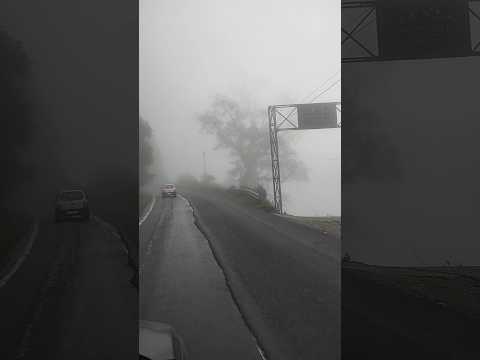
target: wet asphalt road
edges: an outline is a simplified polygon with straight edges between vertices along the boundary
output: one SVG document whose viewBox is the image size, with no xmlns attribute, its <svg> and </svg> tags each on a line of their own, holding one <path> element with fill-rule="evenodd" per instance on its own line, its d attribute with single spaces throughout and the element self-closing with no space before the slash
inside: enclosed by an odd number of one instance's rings
<svg viewBox="0 0 480 360">
<path fill-rule="evenodd" d="M 138 357 L 137 341 L 138 309 L 137 290 L 129 283 L 133 272 L 128 265 L 128 261 L 120 240 L 111 232 L 96 222 L 68 222 L 56 224 L 49 219 L 40 222 L 38 235 L 29 254 L 18 270 L 0 290 L 1 343 L 0 352 L 0 359 L 95 359 L 104 358 L 129 359 Z"/>
<path fill-rule="evenodd" d="M 77 240 L 73 271 L 71 278 L 71 284 L 64 297 L 63 304 L 58 351 L 55 359 L 87 360 L 106 359 L 132 359 L 138 357 L 137 339 L 138 335 L 138 291 L 129 283 L 134 271 L 129 266 L 125 249 L 119 237 L 107 228 L 95 223 L 90 226 L 83 227 Z"/>
<path fill-rule="evenodd" d="M 228 192 L 193 189 L 180 189 L 182 193 L 193 205 L 197 221 L 227 278 L 234 297 L 247 323 L 264 349 L 268 359 L 340 359 L 340 284 L 339 241 L 312 228 L 296 224 L 241 202 Z M 192 212 L 182 199 L 166 199 L 155 207 L 142 233 L 142 255 L 150 251 L 150 255 L 141 257 L 142 271 L 141 318 L 170 322 L 184 331 L 186 341 L 192 347 L 206 348 L 215 345 L 227 354 L 222 358 L 247 359 L 254 355 L 247 351 L 244 356 L 240 351 L 249 348 L 247 334 L 241 342 L 224 323 L 229 318 L 222 314 L 233 304 L 218 305 L 216 292 L 227 300 L 227 290 L 200 232 L 195 228 Z M 211 320 L 197 320 L 198 315 Z M 246 345 L 238 349 L 239 342 Z M 153 245 L 148 241 L 144 239 L 153 239 Z"/>
<path fill-rule="evenodd" d="M 254 340 L 245 324 L 225 284 L 225 279 L 212 254 L 207 241 L 194 224 L 192 209 L 181 196 L 175 198 L 159 199 L 149 216 L 140 226 L 141 259 L 140 282 L 141 286 L 140 299 L 140 319 L 158 321 L 171 324 L 184 340 L 189 359 L 227 359 L 238 360 L 261 359 Z"/>
</svg>

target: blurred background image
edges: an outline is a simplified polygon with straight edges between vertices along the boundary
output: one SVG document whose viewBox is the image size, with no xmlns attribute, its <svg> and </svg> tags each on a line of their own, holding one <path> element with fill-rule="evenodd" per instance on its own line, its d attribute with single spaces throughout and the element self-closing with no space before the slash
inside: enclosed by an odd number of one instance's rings
<svg viewBox="0 0 480 360">
<path fill-rule="evenodd" d="M 406 2 L 387 0 L 375 2 L 342 1 L 342 106 L 343 112 L 342 159 L 342 356 L 346 359 L 362 357 L 371 359 L 396 358 L 474 359 L 479 353 L 474 334 L 479 322 L 479 249 L 476 226 L 479 171 L 475 165 L 477 159 L 478 111 L 475 98 L 478 84 L 474 69 L 478 68 L 479 16 L 479 3 L 475 1 L 424 1 Z"/>
<path fill-rule="evenodd" d="M 0 192 L 1 231 L 0 252 L 1 273 L 0 304 L 3 343 L 0 351 L 2 358 L 66 358 L 119 357 L 137 354 L 137 309 L 136 290 L 130 282 L 138 265 L 137 247 L 138 239 L 138 9 L 136 4 L 121 4 L 110 1 L 96 2 L 53 1 L 47 2 L 25 1 L 4 1 L 0 4 L 1 90 L 1 153 L 3 170 Z"/>
</svg>

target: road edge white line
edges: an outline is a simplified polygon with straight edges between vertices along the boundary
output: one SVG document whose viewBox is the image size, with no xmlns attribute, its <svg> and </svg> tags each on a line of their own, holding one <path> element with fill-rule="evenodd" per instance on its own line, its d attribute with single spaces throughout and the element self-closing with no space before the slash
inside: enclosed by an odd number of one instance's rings
<svg viewBox="0 0 480 360">
<path fill-rule="evenodd" d="M 139 225 L 140 227 L 143 223 L 148 217 L 153 209 L 154 206 L 156 202 L 156 198 L 157 197 L 153 196 L 148 209 L 146 213 L 139 219 Z"/>
<path fill-rule="evenodd" d="M 35 240 L 38 234 L 39 223 L 35 219 L 33 226 L 33 228 L 30 234 L 25 236 L 29 236 L 28 242 L 24 250 L 15 263 L 0 280 L 0 288 L 6 285 L 9 280 L 17 271 L 25 260 L 29 254 L 33 246 Z"/>
<path fill-rule="evenodd" d="M 60 246 L 59 253 L 49 270 L 47 274 L 47 277 L 41 286 L 37 301 L 33 305 L 33 312 L 31 317 L 27 323 L 20 342 L 16 351 L 16 355 L 15 359 L 22 359 L 28 356 L 32 342 L 33 329 L 37 326 L 39 321 L 41 321 L 44 310 L 47 305 L 48 297 L 52 295 L 50 293 L 60 279 L 59 280 L 59 275 L 62 271 L 62 265 L 65 260 L 67 248 L 64 241 Z"/>
</svg>

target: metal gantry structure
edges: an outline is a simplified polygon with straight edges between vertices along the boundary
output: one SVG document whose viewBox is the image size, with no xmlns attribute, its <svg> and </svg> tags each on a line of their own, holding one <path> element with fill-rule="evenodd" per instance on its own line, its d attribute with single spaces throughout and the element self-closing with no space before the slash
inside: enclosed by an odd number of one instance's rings
<svg viewBox="0 0 480 360">
<path fill-rule="evenodd" d="M 274 207 L 276 211 L 281 213 L 283 208 L 282 199 L 281 187 L 280 164 L 279 159 L 278 136 L 276 116 L 276 110 L 275 106 L 269 106 L 268 109 L 269 127 L 270 147 L 271 151 L 272 173 L 273 190 L 274 200 Z"/>
<path fill-rule="evenodd" d="M 448 1 L 428 0 L 407 1 L 397 0 L 360 0 L 354 1 L 342 0 L 342 56 L 341 63 L 358 62 L 368 62 L 456 57 L 480 56 L 480 35 L 472 33 L 472 22 L 480 23 L 480 0 L 452 0 Z M 282 213 L 283 206 L 282 201 L 278 132 L 285 130 L 296 130 L 333 127 L 329 125 L 312 126 L 312 117 L 308 118 L 309 125 L 299 126 L 299 107 L 306 104 L 291 104 L 268 106 L 269 132 L 271 151 L 274 206 L 276 211 Z M 360 55 L 344 55 L 345 45 L 349 41 L 362 51 Z M 344 25 L 343 16 L 350 11 L 356 20 L 352 28 L 347 30 Z M 360 38 L 360 33 L 370 27 L 371 33 L 364 39 Z M 421 40 L 420 42 L 411 42 L 410 39 Z M 341 122 L 337 122 L 337 127 L 341 127 Z M 277 115 L 281 118 L 277 122 Z"/>
<path fill-rule="evenodd" d="M 422 59 L 430 59 L 452 57 L 463 57 L 480 56 L 480 34 L 471 30 L 480 24 L 480 0 L 452 0 L 448 1 L 428 0 L 405 1 L 399 0 L 380 0 L 372 1 L 364 0 L 354 1 L 342 0 L 342 41 L 342 63 Z M 354 45 L 349 50 L 346 45 Z"/>
<path fill-rule="evenodd" d="M 337 112 L 341 112 L 340 107 L 340 102 L 332 102 L 334 103 L 316 104 L 301 104 L 273 105 L 268 107 L 269 134 L 271 155 L 272 171 L 273 195 L 275 212 L 282 213 L 283 209 L 281 183 L 280 161 L 278 137 L 278 132 L 282 131 L 293 130 L 318 129 L 325 128 L 332 128 L 332 126 L 319 125 L 318 127 L 306 127 L 299 123 L 299 106 L 320 105 L 334 105 Z M 341 127 L 341 124 L 336 117 L 335 122 L 337 128 Z"/>
</svg>

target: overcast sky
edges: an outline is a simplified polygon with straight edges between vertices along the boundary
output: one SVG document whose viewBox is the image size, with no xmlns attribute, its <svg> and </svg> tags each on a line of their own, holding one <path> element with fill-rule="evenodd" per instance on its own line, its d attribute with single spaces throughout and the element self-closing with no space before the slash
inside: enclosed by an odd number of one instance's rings
<svg viewBox="0 0 480 360">
<path fill-rule="evenodd" d="M 199 176 L 202 172 L 202 151 L 207 153 L 207 169 L 222 182 L 228 169 L 228 159 L 224 153 L 213 150 L 216 139 L 201 133 L 195 114 L 203 112 L 216 94 L 225 94 L 243 102 L 256 105 L 266 110 L 268 105 L 311 101 L 316 95 L 340 79 L 340 2 L 336 0 L 266 1 L 208 1 L 186 0 L 174 1 L 140 0 L 140 112 L 153 128 L 162 153 L 166 172 L 173 180 L 178 174 L 189 172 Z M 285 203 L 288 212 L 301 215 L 340 214 L 340 129 L 280 133 L 280 137 L 292 137 L 299 156 L 309 168 L 309 183 L 285 183 Z M 314 101 L 340 100 L 340 86 L 337 85 Z"/>
</svg>

